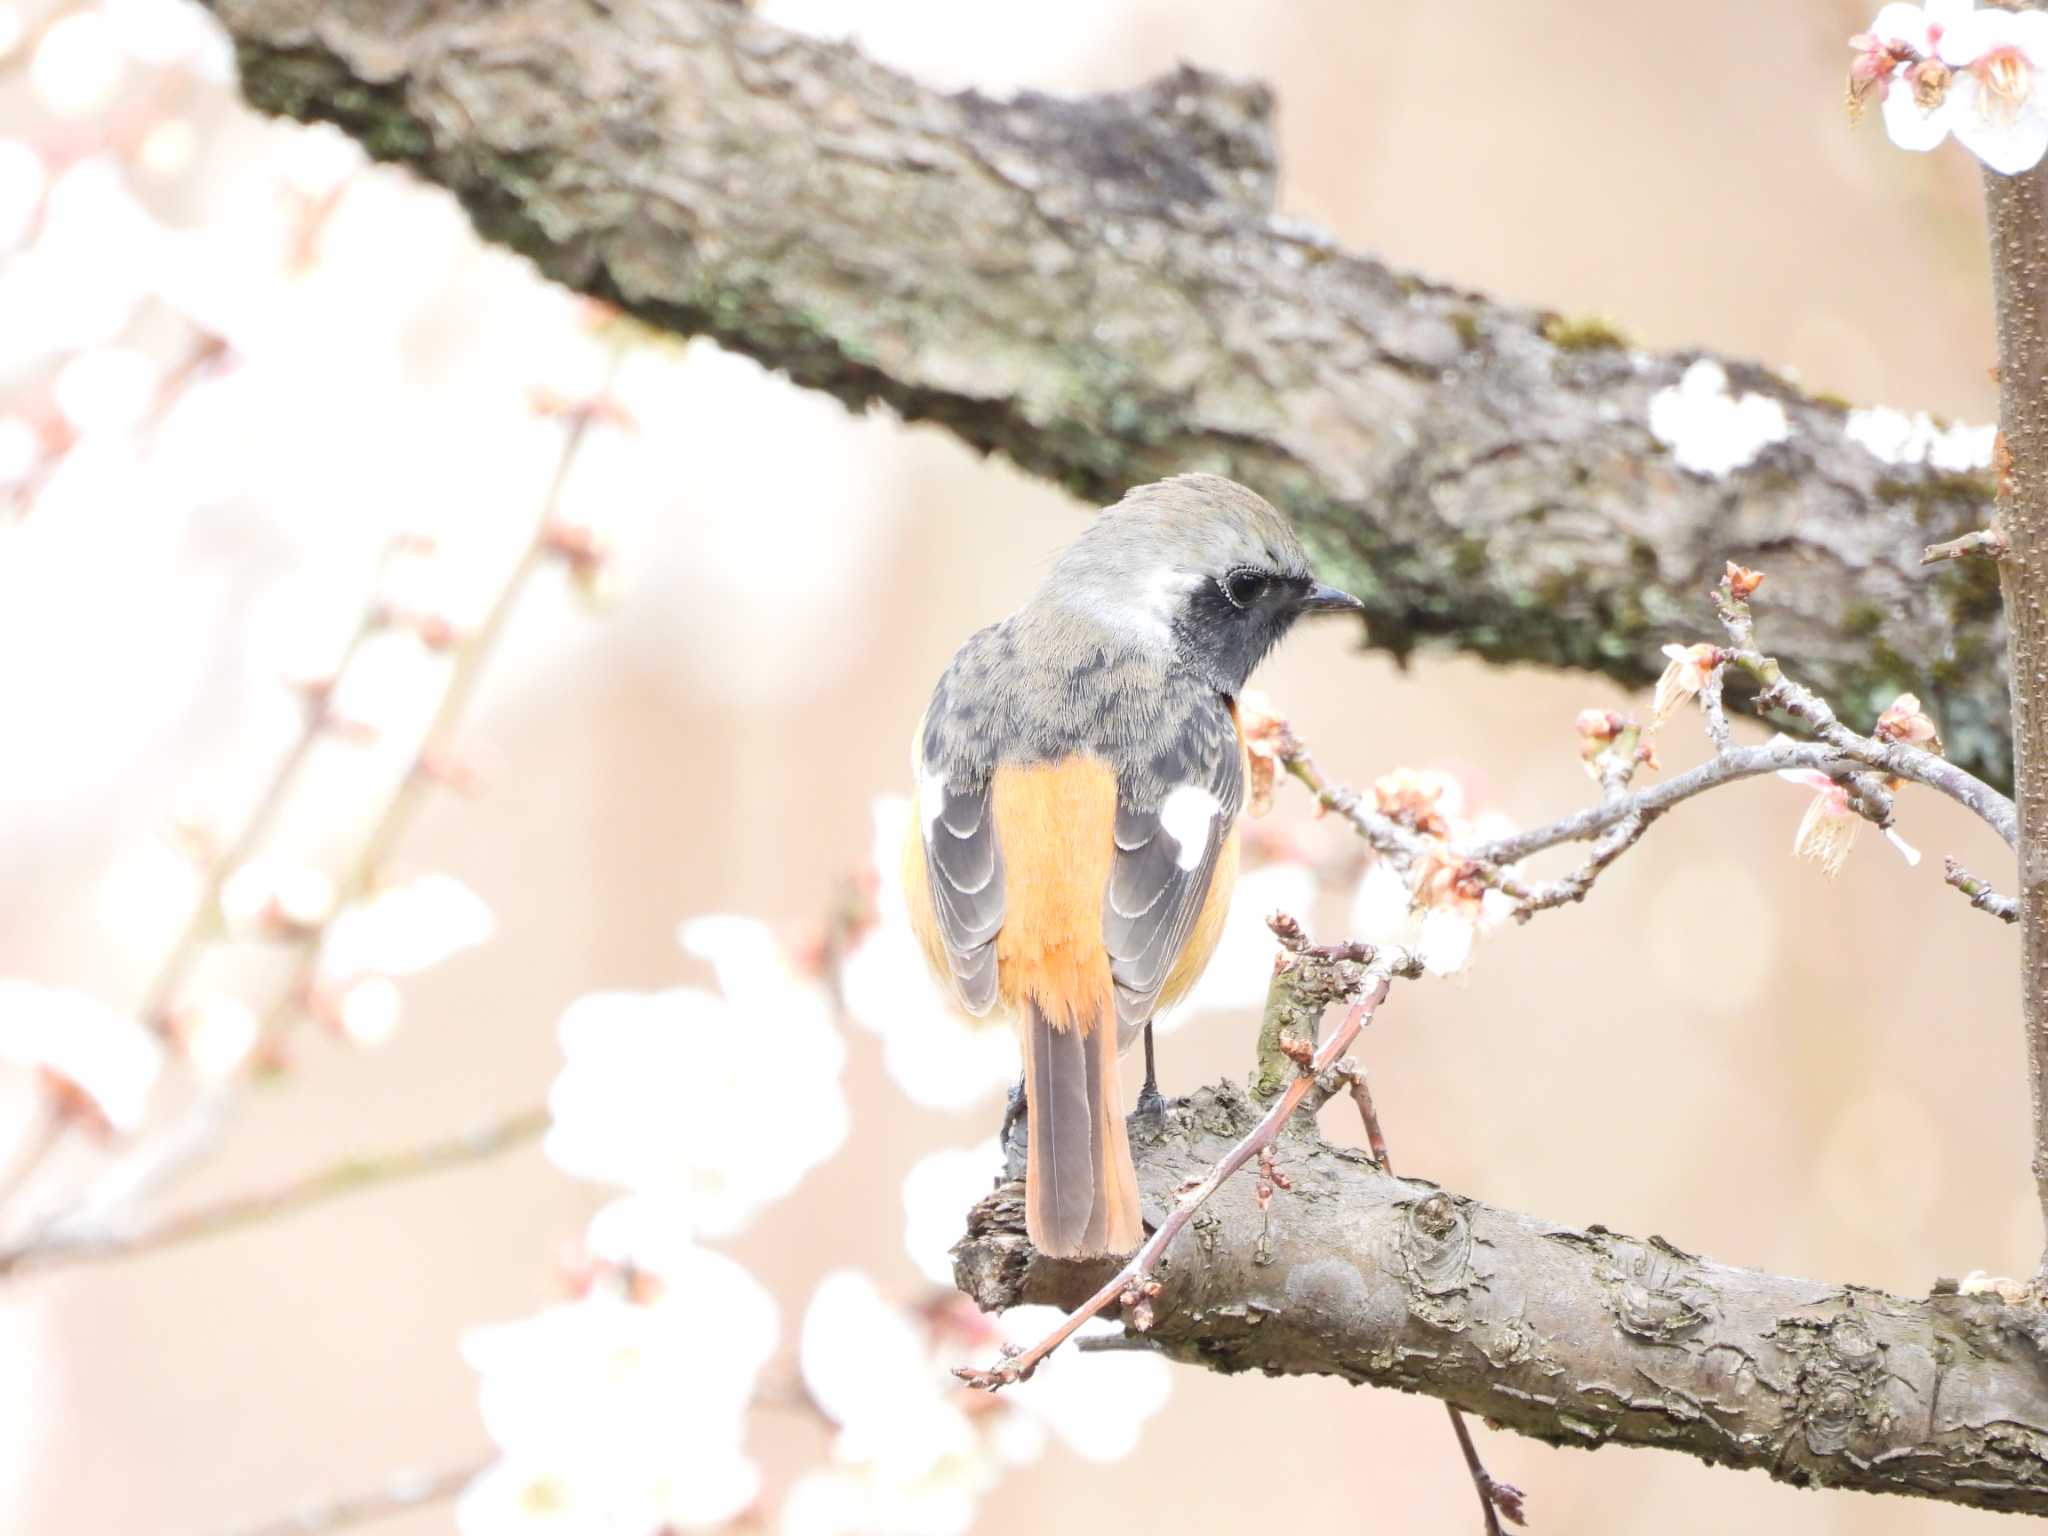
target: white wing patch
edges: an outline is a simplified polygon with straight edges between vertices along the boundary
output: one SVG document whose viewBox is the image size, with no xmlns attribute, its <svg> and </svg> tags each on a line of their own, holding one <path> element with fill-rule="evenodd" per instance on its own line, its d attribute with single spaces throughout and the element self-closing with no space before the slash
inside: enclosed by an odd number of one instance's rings
<svg viewBox="0 0 2048 1536">
<path fill-rule="evenodd" d="M 945 776 L 920 767 L 918 774 L 918 805 L 924 841 L 929 848 L 932 841 L 934 825 L 945 805 L 947 782 Z"/>
<path fill-rule="evenodd" d="M 1176 863 L 1183 871 L 1192 871 L 1200 864 L 1206 852 L 1210 824 L 1221 809 L 1220 801 L 1208 790 L 1198 785 L 1184 784 L 1172 790 L 1161 805 L 1159 820 L 1162 829 L 1177 845 Z"/>
</svg>

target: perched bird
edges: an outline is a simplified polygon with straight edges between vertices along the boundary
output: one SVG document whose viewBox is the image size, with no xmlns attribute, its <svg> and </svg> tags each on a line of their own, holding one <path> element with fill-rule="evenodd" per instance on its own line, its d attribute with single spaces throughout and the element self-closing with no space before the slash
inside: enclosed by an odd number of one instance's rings
<svg viewBox="0 0 2048 1536">
<path fill-rule="evenodd" d="M 1143 1240 L 1137 1186 L 1125 1130 L 1117 1059 L 1141 1031 L 1147 1039 L 1144 1110 L 1158 1111 L 1149 1022 L 1193 986 L 1216 945 L 1235 878 L 1248 764 L 1234 701 L 1254 669 L 1302 613 L 1360 609 L 1357 598 L 1315 581 L 1301 543 L 1275 508 L 1247 488 L 1215 475 L 1188 474 L 1132 490 L 1056 557 L 1044 582 L 1023 609 L 969 638 L 942 675 L 914 740 L 915 803 L 903 859 L 910 913 L 931 966 L 973 1015 L 1002 1011 L 1018 1028 L 1024 1065 L 1027 1230 L 1039 1251 L 1059 1258 L 1129 1252 Z"/>
</svg>

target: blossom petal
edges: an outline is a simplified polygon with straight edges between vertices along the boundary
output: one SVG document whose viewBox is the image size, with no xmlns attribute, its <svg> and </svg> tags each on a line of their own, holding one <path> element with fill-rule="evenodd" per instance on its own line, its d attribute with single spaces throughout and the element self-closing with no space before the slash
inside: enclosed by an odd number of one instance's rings
<svg viewBox="0 0 2048 1536">
<path fill-rule="evenodd" d="M 1920 5 L 1891 3 L 1883 6 L 1867 30 L 1870 35 L 1883 41 L 1903 43 L 1915 49 L 1924 51 L 1927 47 L 1929 17 Z"/>
<path fill-rule="evenodd" d="M 1776 776 L 1783 780 L 1825 793 L 1835 788 L 1834 781 L 1825 774 L 1813 769 L 1787 769 L 1777 771 Z"/>
<path fill-rule="evenodd" d="M 2037 165 L 2048 150 L 2048 119 L 2034 111 L 2022 111 L 2009 121 L 1977 109 L 1976 102 L 1981 93 L 1964 88 L 1956 93 L 1957 104 L 1951 126 L 1957 138 L 1988 167 L 2004 175 L 2016 175 Z"/>
<path fill-rule="evenodd" d="M 1885 96 L 1881 109 L 1887 132 L 1893 144 L 1899 148 L 1919 152 L 1929 151 L 1942 143 L 1949 133 L 1956 98 L 1953 89 L 1950 97 L 1932 110 L 1923 110 L 1915 101 L 1911 89 L 1893 89 Z"/>
</svg>

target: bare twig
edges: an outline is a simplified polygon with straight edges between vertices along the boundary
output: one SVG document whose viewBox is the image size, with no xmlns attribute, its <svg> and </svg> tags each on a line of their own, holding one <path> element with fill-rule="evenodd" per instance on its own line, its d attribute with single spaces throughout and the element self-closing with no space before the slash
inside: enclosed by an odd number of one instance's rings
<svg viewBox="0 0 2048 1536">
<path fill-rule="evenodd" d="M 2019 904 L 2014 898 L 2000 894 L 1986 882 L 1973 875 L 1953 857 L 1944 859 L 1944 878 L 1946 883 L 1964 894 L 1973 907 L 1996 917 L 2009 925 L 2019 922 Z"/>
<path fill-rule="evenodd" d="M 40 1117 L 27 1143 L 11 1165 L 0 1173 L 0 1213 L 4 1213 L 11 1202 L 26 1188 L 64 1140 L 70 1129 L 73 1117 L 66 1113 L 52 1097 L 39 1106 Z"/>
<path fill-rule="evenodd" d="M 2008 545 L 2002 533 L 1994 527 L 1975 531 L 1957 538 L 1927 546 L 1921 558 L 1921 564 L 1925 565 L 1972 556 L 2000 559 L 2007 553 Z"/>
<path fill-rule="evenodd" d="M 485 1161 L 533 1141 L 546 1131 L 550 1119 L 545 1107 L 531 1107 L 472 1131 L 391 1153 L 349 1159 L 272 1187 L 185 1212 L 130 1233 L 112 1232 L 103 1237 L 47 1238 L 0 1250 L 0 1277 L 31 1268 L 39 1269 L 151 1253 L 302 1212 L 353 1193 Z"/>
<path fill-rule="evenodd" d="M 1348 1010 L 1343 1020 L 1248 1134 L 1210 1168 L 1206 1176 L 1178 1192 L 1172 1209 L 1154 1233 L 1113 1277 L 1037 1343 L 987 1369 L 959 1368 L 953 1374 L 978 1389 L 993 1391 L 1028 1377 L 1035 1367 L 1087 1321 L 1115 1303 L 1123 1304 L 1129 1324 L 1142 1334 L 1151 1324 L 1151 1301 L 1160 1288 L 1152 1273 L 1172 1242 L 1196 1212 L 1230 1177 L 1267 1149 L 1322 1074 L 1338 1061 L 1387 995 L 1392 977 L 1419 975 L 1421 963 L 1400 951 L 1387 951 L 1377 957 L 1365 975 L 1361 997 Z"/>
<path fill-rule="evenodd" d="M 224 1531 L 220 1536 L 315 1536 L 373 1522 L 455 1498 L 472 1481 L 492 1464 L 494 1456 L 481 1456 L 464 1463 L 429 1472 L 402 1471 L 390 1475 L 376 1487 L 344 1495 L 310 1501 L 291 1514 Z"/>
<path fill-rule="evenodd" d="M 1485 1468 L 1464 1415 L 1457 1405 L 1446 1402 L 1445 1406 L 1482 1507 L 1486 1536 L 1502 1536 L 1499 1520 L 1502 1515 L 1517 1525 L 1525 1523 L 1524 1495 L 1518 1487 L 1497 1481 Z M 1347 1081 L 1352 1097 L 1360 1113 L 1376 1163 L 1384 1173 L 1392 1175 L 1391 1160 L 1363 1069 L 1348 1058 L 1336 1064 L 1335 1071 Z"/>
</svg>

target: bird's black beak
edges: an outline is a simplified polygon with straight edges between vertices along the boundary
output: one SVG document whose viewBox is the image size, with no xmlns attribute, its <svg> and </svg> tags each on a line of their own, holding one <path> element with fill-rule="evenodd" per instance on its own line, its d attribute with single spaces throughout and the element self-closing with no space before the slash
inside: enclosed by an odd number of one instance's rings
<svg viewBox="0 0 2048 1536">
<path fill-rule="evenodd" d="M 1365 606 L 1360 599 L 1347 592 L 1327 585 L 1317 584 L 1299 601 L 1302 612 L 1342 612 L 1361 611 Z"/>
</svg>

